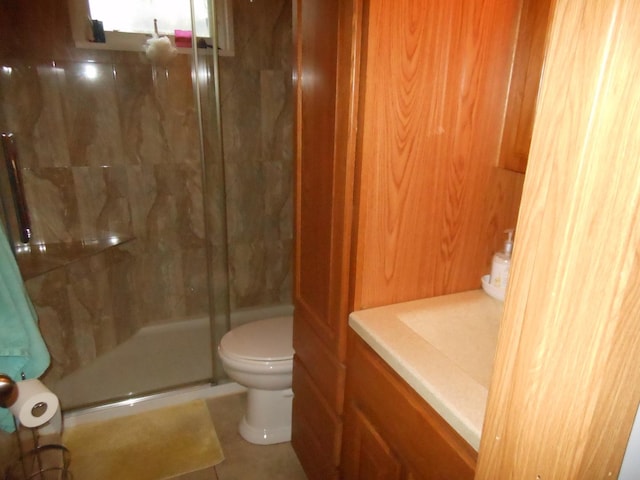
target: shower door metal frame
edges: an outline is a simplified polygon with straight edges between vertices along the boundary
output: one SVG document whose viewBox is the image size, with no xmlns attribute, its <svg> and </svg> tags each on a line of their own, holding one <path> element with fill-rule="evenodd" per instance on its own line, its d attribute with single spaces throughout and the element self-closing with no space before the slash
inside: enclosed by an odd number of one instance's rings
<svg viewBox="0 0 640 480">
<path fill-rule="evenodd" d="M 212 383 L 215 383 L 226 374 L 216 356 L 217 347 L 222 337 L 230 328 L 230 313 L 227 218 L 226 213 L 226 181 L 223 146 L 219 64 L 218 60 L 219 56 L 216 9 L 214 0 L 207 0 L 209 15 L 209 36 L 212 43 L 212 52 L 211 71 L 207 70 L 206 74 L 208 81 L 204 83 L 207 88 L 213 86 L 213 92 L 201 90 L 200 73 L 207 65 L 201 60 L 196 37 L 192 35 L 192 83 L 194 91 L 194 101 L 198 112 L 197 119 L 199 134 L 203 193 L 202 197 L 205 228 L 205 247 L 207 262 L 207 275 L 212 369 Z M 213 210 L 216 202 L 207 202 L 207 192 L 216 191 L 220 210 L 222 232 L 215 232 L 213 221 Z M 205 141 L 204 112 L 203 100 L 208 98 L 213 105 L 208 105 L 212 130 L 211 135 L 212 144 L 209 150 Z M 224 292 L 222 296 L 217 294 L 214 282 L 214 271 L 216 262 L 225 265 L 225 285 L 217 287 Z M 216 234 L 222 236 L 221 247 L 216 258 L 213 240 Z M 192 31 L 195 31 L 195 17 L 194 0 L 190 0 Z M 218 185 L 213 184 L 217 177 Z"/>
</svg>

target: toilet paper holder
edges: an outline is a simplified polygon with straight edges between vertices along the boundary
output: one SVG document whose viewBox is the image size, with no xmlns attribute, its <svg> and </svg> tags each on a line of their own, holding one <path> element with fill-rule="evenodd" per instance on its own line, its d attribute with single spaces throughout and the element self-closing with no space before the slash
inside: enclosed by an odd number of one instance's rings
<svg viewBox="0 0 640 480">
<path fill-rule="evenodd" d="M 16 400 L 18 391 L 16 384 L 9 376 L 0 373 L 0 407 L 5 408 L 9 408 Z M 48 409 L 48 405 L 44 402 L 38 402 L 32 407 L 31 412 L 34 417 L 40 417 L 46 413 Z"/>
<path fill-rule="evenodd" d="M 47 480 L 55 477 L 60 480 L 71 480 L 72 476 L 69 470 L 70 456 L 69 450 L 61 444 L 41 444 L 38 428 L 27 428 L 31 433 L 31 444 L 25 447 L 25 442 L 21 436 L 18 423 L 14 415 L 15 435 L 20 455 L 17 461 L 12 464 L 4 474 L 3 480 L 24 480 L 28 479 L 41 480 Z M 18 397 L 18 387 L 15 381 L 7 375 L 0 373 L 0 408 L 10 408 Z M 31 412 L 34 417 L 39 417 L 45 414 L 48 408 L 47 403 L 39 402 L 32 407 Z M 23 373 L 22 378 L 26 378 Z"/>
<path fill-rule="evenodd" d="M 4 408 L 8 408 L 14 402 L 17 397 L 17 389 L 14 382 L 12 378 L 4 374 L 0 374 L 0 407 Z"/>
</svg>

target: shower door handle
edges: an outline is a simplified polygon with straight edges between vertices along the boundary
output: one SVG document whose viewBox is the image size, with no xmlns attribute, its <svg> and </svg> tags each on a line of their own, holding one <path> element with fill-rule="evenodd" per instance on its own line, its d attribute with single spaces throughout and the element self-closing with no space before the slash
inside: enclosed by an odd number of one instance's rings
<svg viewBox="0 0 640 480">
<path fill-rule="evenodd" d="M 10 185 L 18 222 L 20 239 L 21 243 L 28 243 L 32 235 L 31 228 L 30 218 L 27 206 L 25 192 L 21 174 L 18 166 L 17 151 L 13 133 L 0 133 Z"/>
</svg>

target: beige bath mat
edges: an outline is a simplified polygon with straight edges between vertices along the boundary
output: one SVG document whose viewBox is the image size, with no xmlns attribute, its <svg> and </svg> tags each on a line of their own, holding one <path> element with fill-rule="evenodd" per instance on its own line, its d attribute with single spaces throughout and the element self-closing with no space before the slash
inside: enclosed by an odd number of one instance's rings
<svg viewBox="0 0 640 480">
<path fill-rule="evenodd" d="M 192 402 L 101 422 L 80 425 L 67 430 L 63 436 L 63 442 L 71 453 L 70 469 L 75 480 L 161 480 L 211 467 L 222 461 L 224 457 L 205 402 L 199 399 Z"/>
</svg>

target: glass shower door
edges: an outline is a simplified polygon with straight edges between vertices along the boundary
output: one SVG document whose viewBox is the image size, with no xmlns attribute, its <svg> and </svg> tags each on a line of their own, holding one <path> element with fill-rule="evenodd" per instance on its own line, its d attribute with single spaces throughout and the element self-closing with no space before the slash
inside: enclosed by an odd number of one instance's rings
<svg viewBox="0 0 640 480">
<path fill-rule="evenodd" d="M 39 325 L 52 357 L 52 364 L 42 380 L 59 395 L 64 409 L 76 408 L 214 380 L 212 347 L 228 324 L 225 241 L 224 218 L 224 183 L 217 100 L 215 48 L 181 52 L 167 65 L 153 65 L 143 53 L 94 48 L 77 48 L 72 41 L 65 1 L 45 0 L 34 9 L 23 3 L 0 5 L 0 130 L 14 132 L 32 223 L 33 237 L 26 247 L 13 237 L 25 284 L 38 313 Z M 212 331 L 209 319 L 221 319 L 221 326 Z M 213 302 L 212 292 L 221 300 Z"/>
</svg>

